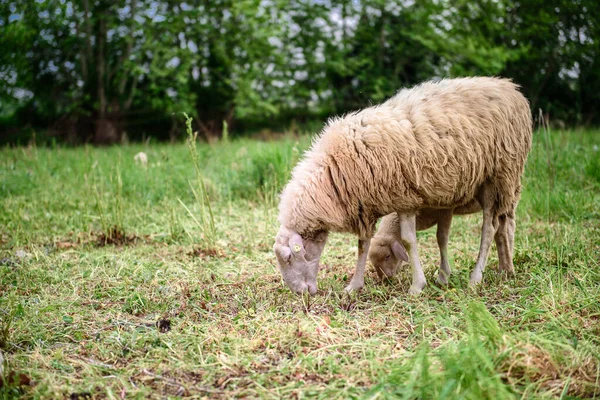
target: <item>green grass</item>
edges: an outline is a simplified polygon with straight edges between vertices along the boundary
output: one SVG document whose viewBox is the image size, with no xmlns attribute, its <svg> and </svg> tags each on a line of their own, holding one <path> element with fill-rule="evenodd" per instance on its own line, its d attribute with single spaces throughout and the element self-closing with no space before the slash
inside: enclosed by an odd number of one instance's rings
<svg viewBox="0 0 600 400">
<path fill-rule="evenodd" d="M 0 150 L 0 350 L 5 360 L 0 398 L 132 398 L 199 397 L 438 398 L 493 399 L 516 398 L 592 398 L 600 395 L 600 131 L 537 132 L 525 175 L 523 196 L 518 211 L 515 258 L 516 278 L 508 279 L 496 275 L 497 259 L 493 250 L 482 285 L 475 293 L 468 290 L 468 277 L 478 250 L 480 215 L 455 218 L 450 243 L 453 271 L 447 290 L 430 285 L 418 299 L 406 295 L 411 280 L 406 272 L 390 282 L 379 283 L 372 272 L 367 275 L 365 290 L 351 297 L 342 293 L 355 262 L 355 237 L 333 233 L 323 255 L 317 296 L 309 300 L 292 295 L 279 278 L 271 248 L 277 228 L 277 194 L 311 138 L 290 136 L 278 141 L 260 142 L 247 139 L 197 146 L 199 163 L 214 217 L 215 238 L 206 238 L 186 209 L 197 216 L 201 207 L 191 190 L 196 175 L 187 145 L 134 145 L 117 148 L 21 148 Z M 430 284 L 435 276 L 438 258 L 434 229 L 420 233 L 420 254 Z M 145 151 L 150 159 L 146 168 L 133 162 L 135 153 Z M 20 373 L 32 381 L 21 387 L 12 378 Z"/>
</svg>

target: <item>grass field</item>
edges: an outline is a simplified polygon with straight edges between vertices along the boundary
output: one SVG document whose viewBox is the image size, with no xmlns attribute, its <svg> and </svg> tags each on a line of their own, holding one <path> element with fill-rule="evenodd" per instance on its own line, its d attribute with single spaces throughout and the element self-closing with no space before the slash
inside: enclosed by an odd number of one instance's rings
<svg viewBox="0 0 600 400">
<path fill-rule="evenodd" d="M 26 148 L 0 149 L 0 350 L 4 359 L 0 397 L 95 399 L 99 398 L 231 397 L 298 398 L 453 398 L 476 399 L 533 398 L 591 398 L 600 396 L 600 131 L 537 131 L 527 167 L 522 200 L 519 206 L 515 251 L 516 279 L 496 276 L 497 258 L 493 249 L 482 286 L 475 292 L 468 290 L 468 278 L 478 250 L 480 215 L 455 218 L 450 243 L 453 273 L 447 290 L 429 285 L 419 298 L 406 295 L 410 282 L 407 272 L 380 284 L 371 270 L 363 292 L 349 296 L 342 292 L 355 263 L 355 238 L 345 234 L 332 234 L 322 258 L 318 295 L 309 300 L 292 295 L 281 281 L 271 249 L 277 227 L 277 194 L 311 138 L 290 136 L 266 143 L 247 139 L 197 146 L 197 172 L 187 145 L 136 145 L 108 148 Z M 419 232 L 420 254 L 430 284 L 435 277 L 438 257 L 434 230 Z M 134 155 L 141 150 L 148 154 L 148 167 L 134 163 Z"/>
</svg>

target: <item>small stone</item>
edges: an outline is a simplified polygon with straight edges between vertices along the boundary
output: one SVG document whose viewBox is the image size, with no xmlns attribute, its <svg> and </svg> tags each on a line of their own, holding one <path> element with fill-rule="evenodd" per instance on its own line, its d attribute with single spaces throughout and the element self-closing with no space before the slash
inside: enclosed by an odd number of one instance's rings
<svg viewBox="0 0 600 400">
<path fill-rule="evenodd" d="M 1 259 L 0 260 L 0 265 L 3 266 L 14 266 L 14 262 L 9 258 L 3 258 Z"/>
</svg>

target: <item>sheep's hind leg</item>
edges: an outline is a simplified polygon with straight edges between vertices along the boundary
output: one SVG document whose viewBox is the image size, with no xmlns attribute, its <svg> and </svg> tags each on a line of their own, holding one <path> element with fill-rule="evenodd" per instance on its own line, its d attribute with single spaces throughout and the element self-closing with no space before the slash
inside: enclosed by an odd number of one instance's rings
<svg viewBox="0 0 600 400">
<path fill-rule="evenodd" d="M 417 247 L 416 224 L 416 219 L 415 215 L 407 215 L 398 213 L 401 230 L 401 239 L 405 248 L 408 252 L 413 274 L 412 284 L 409 290 L 409 294 L 416 295 L 420 293 L 426 284 L 426 279 L 419 259 Z"/>
<path fill-rule="evenodd" d="M 516 221 L 515 216 L 513 210 L 513 213 L 508 215 L 506 223 L 507 225 L 508 242 L 510 254 L 511 254 L 511 261 L 514 256 L 514 239 L 516 228 Z"/>
<path fill-rule="evenodd" d="M 440 211 L 439 213 L 437 225 L 437 234 L 436 234 L 438 246 L 440 251 L 440 265 L 438 275 L 436 281 L 438 285 L 443 286 L 448 285 L 448 279 L 451 273 L 451 271 L 448 259 L 447 249 L 452 219 L 452 210 L 448 210 Z"/>
<path fill-rule="evenodd" d="M 487 261 L 492 240 L 493 240 L 498 226 L 498 217 L 492 211 L 491 207 L 484 207 L 483 212 L 483 220 L 479 255 L 474 269 L 471 274 L 470 283 L 471 286 L 475 286 L 481 282 Z"/>
<path fill-rule="evenodd" d="M 364 287 L 364 277 L 366 261 L 369 249 L 371 238 L 366 239 L 358 239 L 358 257 L 355 272 L 349 284 L 345 287 L 346 292 L 358 291 Z"/>
<path fill-rule="evenodd" d="M 514 245 L 514 239 L 515 223 L 514 216 L 510 213 L 499 216 L 499 226 L 495 236 L 496 245 L 498 253 L 499 265 L 499 272 L 504 272 L 510 275 L 514 275 L 513 253 Z"/>
</svg>

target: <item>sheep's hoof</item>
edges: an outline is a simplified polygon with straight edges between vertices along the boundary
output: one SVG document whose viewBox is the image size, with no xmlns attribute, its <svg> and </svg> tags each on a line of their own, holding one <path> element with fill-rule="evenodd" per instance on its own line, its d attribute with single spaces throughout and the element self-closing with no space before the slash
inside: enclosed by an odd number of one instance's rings
<svg viewBox="0 0 600 400">
<path fill-rule="evenodd" d="M 482 274 L 483 273 L 474 271 L 471 275 L 469 286 L 473 289 L 474 289 L 481 283 L 482 279 Z"/>
<path fill-rule="evenodd" d="M 509 267 L 499 266 L 498 272 L 509 277 L 515 277 L 515 271 L 513 266 Z"/>
<path fill-rule="evenodd" d="M 435 281 L 438 286 L 443 287 L 447 286 L 448 284 L 448 278 L 442 274 L 439 274 Z"/>
<path fill-rule="evenodd" d="M 345 291 L 349 294 L 353 292 L 357 292 L 361 291 L 364 285 L 365 284 L 358 284 L 351 282 L 350 283 L 350 284 L 345 287 Z"/>
<path fill-rule="evenodd" d="M 422 288 L 418 286 L 411 286 L 408 291 L 409 295 L 414 296 L 418 296 L 422 292 Z"/>
</svg>

